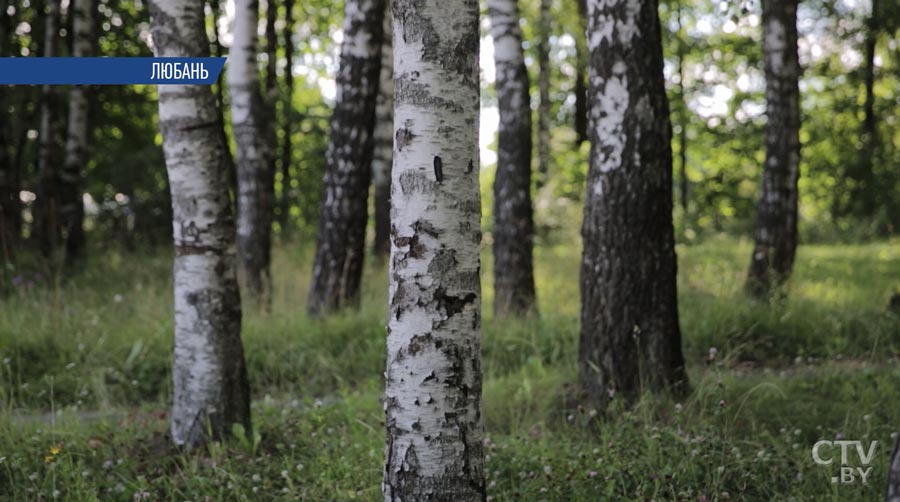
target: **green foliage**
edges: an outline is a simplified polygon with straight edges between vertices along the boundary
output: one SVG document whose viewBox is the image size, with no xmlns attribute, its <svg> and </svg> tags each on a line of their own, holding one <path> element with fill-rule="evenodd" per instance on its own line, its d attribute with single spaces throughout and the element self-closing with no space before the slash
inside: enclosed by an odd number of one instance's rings
<svg viewBox="0 0 900 502">
<path fill-rule="evenodd" d="M 693 391 L 681 401 L 649 395 L 630 411 L 615 403 L 608 414 L 596 413 L 579 401 L 577 389 L 578 289 L 579 247 L 568 242 L 537 247 L 536 272 L 541 318 L 496 320 L 486 307 L 483 328 L 484 410 L 489 496 L 502 500 L 658 500 L 870 500 L 880 495 L 899 401 L 900 322 L 884 308 L 898 285 L 892 272 L 900 266 L 900 248 L 895 241 L 853 246 L 803 246 L 787 300 L 773 305 L 756 304 L 741 293 L 749 243 L 717 237 L 697 246 L 678 246 L 680 305 L 685 350 Z M 134 500 L 146 492 L 149 499 L 286 500 L 378 500 L 384 437 L 381 404 L 387 286 L 384 264 L 370 263 L 365 275 L 362 311 L 313 322 L 303 312 L 310 258 L 308 248 L 280 248 L 275 252 L 273 312 L 244 311 L 244 340 L 253 393 L 253 431 L 234 429 L 235 440 L 190 454 L 174 451 L 167 438 L 172 332 L 170 257 L 167 253 L 141 255 L 142 268 L 130 266 L 139 258 L 114 251 L 91 260 L 85 273 L 58 287 L 40 282 L 21 286 L 0 308 L 0 498 L 31 499 L 54 494 L 73 500 Z M 871 481 L 866 485 L 832 486 L 832 471 L 809 460 L 812 443 L 841 434 L 847 439 L 880 440 Z M 491 306 L 491 256 L 484 253 L 484 305 Z"/>
</svg>

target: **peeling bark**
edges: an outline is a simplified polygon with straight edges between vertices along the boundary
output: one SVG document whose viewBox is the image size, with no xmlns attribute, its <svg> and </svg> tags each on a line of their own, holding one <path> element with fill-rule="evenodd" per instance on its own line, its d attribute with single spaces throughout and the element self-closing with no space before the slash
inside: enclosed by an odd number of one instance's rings
<svg viewBox="0 0 900 502">
<path fill-rule="evenodd" d="M 35 222 L 34 227 L 42 253 L 46 257 L 52 256 L 59 247 L 62 237 L 61 233 L 60 204 L 58 140 L 54 116 L 57 108 L 57 96 L 52 85 L 43 85 L 41 92 L 41 105 L 38 162 L 39 185 L 35 210 Z M 47 0 L 47 12 L 45 17 L 44 46 L 44 57 L 57 57 L 57 45 L 60 10 L 60 0 Z"/>
<path fill-rule="evenodd" d="M 232 126 L 237 147 L 237 241 L 243 279 L 250 294 L 260 305 L 268 305 L 271 287 L 270 264 L 271 238 L 274 198 L 273 188 L 274 174 L 269 161 L 270 157 L 269 129 L 266 125 L 266 110 L 261 92 L 256 48 L 257 42 L 258 0 L 235 0 L 236 13 L 228 70 L 228 85 L 231 102 Z"/>
<path fill-rule="evenodd" d="M 368 193 L 370 180 L 376 105 L 381 59 L 381 43 L 383 35 L 384 0 L 347 0 L 345 7 L 344 36 L 338 73 L 336 102 L 331 121 L 323 185 L 323 193 L 313 271 L 313 277 L 307 306 L 309 314 L 315 316 L 347 306 L 357 306 L 359 289 L 363 265 L 366 226 L 368 217 Z"/>
<path fill-rule="evenodd" d="M 84 86 L 73 86 L 69 94 L 68 133 L 65 152 L 65 161 L 59 175 L 60 191 L 60 215 L 66 238 L 65 257 L 67 268 L 71 268 L 84 255 L 85 237 L 83 226 L 84 216 L 84 206 L 82 198 L 83 179 L 88 159 L 88 145 L 90 133 L 88 122 L 88 98 L 89 88 Z M 94 0 L 74 0 L 72 12 L 73 38 L 73 57 L 87 57 L 92 56 L 94 29 Z"/>
<path fill-rule="evenodd" d="M 227 177 L 224 166 L 226 156 L 214 96 L 207 86 L 160 85 L 158 89 L 160 125 L 173 205 L 175 330 L 173 405 L 171 431 L 174 443 L 187 448 L 197 447 L 207 440 L 207 430 L 216 438 L 226 436 L 236 422 L 250 429 L 249 387 L 240 334 L 241 326 L 240 295 L 236 278 L 235 228 L 229 203 Z M 184 0 L 154 0 L 149 3 L 155 54 L 159 57 L 203 57 L 209 54 L 204 25 L 203 3 Z"/>
<path fill-rule="evenodd" d="M 393 159 L 391 213 L 390 316 L 388 328 L 385 408 L 387 435 L 383 489 L 385 502 L 423 500 L 464 502 L 486 500 L 481 405 L 480 202 L 478 167 L 478 124 L 479 102 L 478 67 L 478 4 L 476 0 L 395 0 L 393 34 L 395 87 L 394 115 L 397 131 Z"/>
<path fill-rule="evenodd" d="M 386 257 L 390 251 L 390 194 L 393 139 L 393 64 L 391 36 L 392 28 L 392 17 L 390 9 L 390 3 L 386 1 L 386 9 L 384 21 L 384 37 L 382 43 L 381 68 L 378 99 L 376 109 L 376 123 L 374 135 L 375 140 L 372 164 L 372 179 L 374 191 L 374 238 L 373 251 L 376 256 Z"/>
<path fill-rule="evenodd" d="M 676 296 L 676 259 L 672 218 L 672 159 L 669 108 L 664 85 L 660 26 L 656 0 L 589 0 L 590 89 L 592 105 L 590 120 L 591 152 L 582 232 L 584 248 L 581 269 L 581 328 L 579 361 L 580 379 L 590 401 L 603 407 L 614 394 L 633 401 L 643 390 L 686 387 Z"/>
<path fill-rule="evenodd" d="M 792 270 L 797 246 L 798 190 L 800 151 L 799 130 L 800 126 L 799 81 L 800 70 L 797 43 L 797 0 L 763 0 L 763 30 L 767 104 L 766 145 L 766 157 L 754 233 L 755 244 L 748 273 L 747 289 L 754 296 L 764 298 L 788 279 Z"/>
<path fill-rule="evenodd" d="M 531 140 L 532 128 L 528 78 L 522 47 L 522 34 L 519 25 L 519 12 L 516 0 L 489 0 L 488 7 L 495 50 L 496 86 L 500 115 L 497 170 L 494 185 L 494 265 L 495 313 L 502 315 L 510 313 L 521 314 L 536 310 L 532 260 L 534 233 L 531 198 Z"/>
</svg>

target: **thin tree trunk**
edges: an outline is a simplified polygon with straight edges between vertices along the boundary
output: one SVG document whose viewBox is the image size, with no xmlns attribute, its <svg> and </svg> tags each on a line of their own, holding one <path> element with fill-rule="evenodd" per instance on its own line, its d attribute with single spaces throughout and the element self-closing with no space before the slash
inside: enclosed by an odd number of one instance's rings
<svg viewBox="0 0 900 502">
<path fill-rule="evenodd" d="M 21 213 L 18 184 L 13 157 L 10 153 L 10 146 L 14 140 L 11 128 L 0 127 L 0 264 L 3 268 L 4 272 L 0 274 L 0 278 L 6 277 L 7 269 L 6 264 L 14 262 L 15 257 L 15 250 L 18 243 Z M 6 14 L 8 4 L 8 0 L 0 0 L 0 57 L 8 56 L 8 40 L 12 24 L 14 20 Z M 0 87 L 0 117 L 6 124 L 11 120 L 6 105 L 7 90 L 5 87 Z M 4 285 L 10 282 L 4 279 Z"/>
<path fill-rule="evenodd" d="M 395 146 L 392 179 L 392 248 L 385 404 L 387 438 L 383 488 L 385 502 L 420 500 L 471 502 L 486 500 L 481 412 L 481 361 L 480 214 L 478 130 L 479 116 L 479 8 L 477 0 L 426 0 L 394 3 Z"/>
<path fill-rule="evenodd" d="M 879 0 L 872 0 L 872 12 L 867 23 L 864 53 L 865 60 L 864 73 L 865 97 L 864 106 L 863 141 L 866 146 L 861 152 L 861 171 L 857 177 L 857 188 L 851 196 L 854 204 L 858 206 L 860 216 L 871 216 L 876 210 L 876 190 L 874 176 L 874 166 L 879 156 L 880 139 L 878 133 L 877 119 L 874 106 L 875 102 L 874 87 L 876 76 L 875 59 L 878 37 L 880 32 L 879 11 Z"/>
<path fill-rule="evenodd" d="M 589 55 L 587 48 L 586 28 L 587 10 L 587 0 L 577 0 L 578 6 L 578 21 L 579 31 L 576 41 L 576 69 L 574 93 L 575 97 L 575 115 L 574 126 L 576 134 L 576 145 L 580 145 L 589 139 L 587 130 L 588 112 L 587 85 L 586 78 Z"/>
<path fill-rule="evenodd" d="M 293 106 L 294 83 L 293 76 L 293 56 L 294 52 L 293 33 L 294 22 L 293 17 L 294 0 L 285 0 L 285 12 L 284 49 L 286 65 L 285 70 L 285 92 L 282 113 L 282 120 L 283 136 L 281 146 L 281 160 L 282 188 L 280 204 L 281 212 L 281 226 L 283 235 L 287 231 L 290 214 L 291 178 L 292 150 L 292 125 L 294 113 Z"/>
<path fill-rule="evenodd" d="M 269 161 L 269 132 L 265 124 L 266 110 L 261 92 L 256 48 L 257 42 L 258 0 L 235 0 L 236 13 L 228 70 L 228 85 L 231 103 L 232 124 L 237 150 L 237 174 L 238 188 L 237 211 L 237 241 L 243 279 L 251 296 L 262 305 L 268 305 L 271 284 L 270 271 L 271 233 L 273 206 L 273 175 Z"/>
<path fill-rule="evenodd" d="M 160 124 L 172 198 L 175 253 L 174 272 L 175 319 L 174 392 L 171 431 L 175 444 L 189 448 L 197 447 L 206 441 L 208 429 L 214 438 L 228 435 L 234 423 L 250 428 L 249 387 L 240 334 L 241 326 L 240 294 L 236 276 L 235 229 L 228 197 L 227 175 L 224 169 L 225 151 L 214 96 L 207 86 L 160 85 L 158 89 Z M 201 57 L 209 54 L 204 23 L 203 3 L 186 0 L 152 0 L 149 5 L 156 57 Z"/>
<path fill-rule="evenodd" d="M 797 43 L 797 0 L 763 0 L 763 31 L 767 103 L 766 156 L 754 235 L 755 244 L 750 264 L 747 283 L 748 291 L 756 297 L 763 298 L 789 278 L 794 261 L 797 244 L 797 217 L 800 146 L 799 138 L 800 118 L 798 81 L 800 72 Z"/>
<path fill-rule="evenodd" d="M 214 86 L 217 106 L 217 114 L 222 125 L 221 129 L 222 140 L 225 147 L 225 168 L 227 175 L 230 199 L 233 203 L 237 198 L 237 178 L 235 162 L 224 126 L 225 122 L 225 117 L 224 113 L 225 107 L 223 76 L 224 76 L 224 71 Z M 221 5 L 219 0 L 209 0 L 210 9 L 214 19 L 213 29 L 212 52 L 213 56 L 218 57 L 222 57 L 224 53 L 224 48 L 219 38 L 218 29 L 218 23 L 222 16 Z"/>
<path fill-rule="evenodd" d="M 542 186 L 547 180 L 550 161 L 550 118 L 552 111 L 550 99 L 550 76 L 549 41 L 551 30 L 550 0 L 540 0 L 540 10 L 538 26 L 538 42 L 537 46 L 539 71 L 538 80 L 539 93 L 538 118 L 538 187 Z"/>
<path fill-rule="evenodd" d="M 345 5 L 344 38 L 341 50 L 341 59 L 337 77 L 337 98 L 331 121 L 323 185 L 323 192 L 312 281 L 308 303 L 309 315 L 317 315 L 347 306 L 357 306 L 359 287 L 362 273 L 368 208 L 368 195 L 373 147 L 373 135 L 381 58 L 381 43 L 383 35 L 384 0 L 347 0 Z"/>
<path fill-rule="evenodd" d="M 67 138 L 64 164 L 60 174 L 60 216 L 66 232 L 66 268 L 71 269 L 83 256 L 85 251 L 84 218 L 84 206 L 82 198 L 83 179 L 88 159 L 88 147 L 90 132 L 88 121 L 88 88 L 84 86 L 72 86 L 69 95 L 69 109 Z M 88 57 L 92 55 L 94 30 L 93 0 L 73 0 L 73 7 L 71 11 L 73 30 L 73 57 Z"/>
<path fill-rule="evenodd" d="M 590 88 L 592 107 L 590 119 L 591 151 L 582 233 L 584 250 L 581 268 L 581 327 L 579 365 L 581 381 L 591 403 L 603 407 L 613 395 L 622 395 L 630 402 L 645 390 L 672 388 L 679 391 L 686 386 L 676 295 L 676 259 L 672 218 L 672 163 L 670 114 L 663 78 L 663 63 L 660 24 L 655 0 L 589 0 L 589 23 L 591 62 Z"/>
<path fill-rule="evenodd" d="M 59 208 L 58 142 L 55 122 L 56 94 L 52 86 L 44 85 L 41 91 L 41 108 L 38 161 L 39 183 L 37 202 L 35 208 L 35 232 L 38 237 L 42 254 L 46 257 L 51 257 L 58 249 L 61 238 Z M 53 57 L 57 56 L 57 37 L 60 13 L 60 0 L 47 0 L 47 10 L 45 18 L 44 45 L 44 57 Z"/>
<path fill-rule="evenodd" d="M 687 128 L 688 124 L 687 109 L 687 105 L 684 82 L 685 74 L 684 69 L 685 47 L 686 44 L 682 38 L 683 34 L 682 6 L 680 1 L 677 6 L 677 16 L 678 30 L 676 38 L 678 50 L 677 61 L 679 78 L 678 87 L 678 95 L 681 102 L 681 108 L 682 114 L 678 139 L 679 143 L 679 174 L 680 188 L 679 193 L 681 201 L 681 205 L 684 212 L 688 210 L 689 181 L 687 175 Z"/>
<path fill-rule="evenodd" d="M 519 25 L 519 12 L 516 0 L 489 0 L 488 5 L 496 68 L 496 87 L 500 116 L 497 169 L 494 184 L 494 287 L 495 291 L 494 308 L 497 314 L 522 314 L 536 309 L 532 258 L 534 234 L 531 199 L 531 176 L 532 126 L 528 76 L 522 48 L 522 34 Z"/>
<path fill-rule="evenodd" d="M 374 137 L 375 141 L 372 164 L 372 176 L 374 191 L 374 239 L 373 252 L 376 257 L 386 257 L 390 251 L 390 196 L 392 152 L 393 146 L 393 67 L 391 34 L 392 30 L 392 19 L 389 2 L 387 2 L 384 23 L 384 37 L 382 42 L 381 65 L 378 99 L 376 107 L 376 121 Z"/>
</svg>

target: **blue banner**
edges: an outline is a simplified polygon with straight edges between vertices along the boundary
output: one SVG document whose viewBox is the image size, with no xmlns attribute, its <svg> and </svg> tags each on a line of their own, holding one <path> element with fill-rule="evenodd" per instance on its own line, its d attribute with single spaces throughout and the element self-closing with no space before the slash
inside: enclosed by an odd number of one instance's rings
<svg viewBox="0 0 900 502">
<path fill-rule="evenodd" d="M 186 85 L 210 85 L 216 82 L 223 68 L 226 58 L 171 58 L 165 57 L 83 58 L 60 57 L 56 58 L 34 57 L 17 57 L 13 58 L 0 58 L 0 85 L 127 85 L 131 84 Z"/>
</svg>

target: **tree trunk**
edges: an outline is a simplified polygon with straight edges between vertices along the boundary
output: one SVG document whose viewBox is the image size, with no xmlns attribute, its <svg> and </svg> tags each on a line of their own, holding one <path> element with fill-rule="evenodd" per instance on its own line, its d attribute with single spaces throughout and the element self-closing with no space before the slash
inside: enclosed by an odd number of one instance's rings
<svg viewBox="0 0 900 502">
<path fill-rule="evenodd" d="M 376 109 L 376 123 L 374 135 L 374 148 L 372 164 L 372 176 L 374 191 L 374 238 L 373 253 L 379 257 L 386 257 L 390 251 L 390 194 L 393 139 L 393 62 L 391 37 L 392 27 L 392 19 L 389 2 L 387 2 L 384 23 L 384 38 L 382 42 L 381 68 L 378 99 Z"/>
<path fill-rule="evenodd" d="M 678 316 L 676 288 L 676 260 L 672 214 L 672 159 L 669 109 L 664 83 L 660 25 L 656 0 L 589 0 L 589 23 L 591 63 L 590 90 L 593 101 L 590 119 L 591 151 L 582 233 L 584 250 L 581 271 L 581 327 L 579 365 L 581 381 L 590 401 L 602 408 L 616 392 L 631 401 L 644 391 L 666 388 L 683 389 L 686 385 Z"/>
<path fill-rule="evenodd" d="M 552 111 L 550 99 L 550 78 L 549 41 L 551 30 L 550 0 L 540 0 L 540 10 L 538 26 L 538 41 L 537 45 L 539 73 L 538 78 L 539 95 L 538 116 L 538 187 L 542 186 L 547 180 L 550 161 L 550 119 Z"/>
<path fill-rule="evenodd" d="M 519 25 L 520 17 L 516 0 L 490 0 L 488 4 L 496 67 L 496 89 L 500 115 L 497 170 L 494 185 L 494 228 L 493 232 L 495 313 L 501 315 L 526 313 L 536 309 L 532 253 L 534 234 L 531 199 L 531 171 L 532 131 L 528 76 L 522 48 L 522 34 Z"/>
<path fill-rule="evenodd" d="M 682 38 L 683 32 L 682 5 L 678 2 L 677 9 L 677 16 L 678 30 L 676 38 L 677 42 L 677 63 L 679 79 L 678 86 L 678 96 L 681 103 L 681 108 L 682 114 L 678 139 L 679 143 L 679 174 L 680 188 L 679 193 L 681 201 L 682 210 L 686 213 L 688 209 L 688 199 L 689 181 L 687 175 L 687 130 L 688 122 L 687 103 L 684 82 L 685 74 L 684 69 L 685 47 L 686 44 Z"/>
<path fill-rule="evenodd" d="M 14 142 L 11 128 L 0 127 L 0 264 L 5 272 L 0 273 L 0 279 L 4 279 L 4 285 L 10 282 L 5 279 L 7 272 L 6 264 L 12 263 L 15 258 L 15 251 L 18 241 L 20 228 L 21 210 L 18 186 L 14 160 L 9 146 Z M 8 0 L 0 0 L 0 57 L 8 56 L 8 40 L 13 19 L 5 13 L 8 7 Z M 7 88 L 0 86 L 0 117 L 6 124 L 11 119 L 6 104 Z"/>
<path fill-rule="evenodd" d="M 856 188 L 851 195 L 851 199 L 857 207 L 857 216 L 871 216 L 875 211 L 877 206 L 874 173 L 875 162 L 879 159 L 880 145 L 875 107 L 874 85 L 876 77 L 875 58 L 878 38 L 880 30 L 879 9 L 879 0 L 872 0 L 872 12 L 867 23 L 864 53 L 865 62 L 864 71 L 865 99 L 864 104 L 863 143 L 865 147 L 861 152 L 860 171 L 856 177 Z"/>
<path fill-rule="evenodd" d="M 766 154 L 761 193 L 758 205 L 754 235 L 755 244 L 750 264 L 747 283 L 748 291 L 756 297 L 763 298 L 789 278 L 792 270 L 797 244 L 797 226 L 798 185 L 800 153 L 799 131 L 800 125 L 799 92 L 798 82 L 800 72 L 797 43 L 797 0 L 763 0 L 763 31 L 767 103 Z"/>
<path fill-rule="evenodd" d="M 284 49 L 286 65 L 285 72 L 285 92 L 282 113 L 282 120 L 283 136 L 281 146 L 281 160 L 282 188 L 280 204 L 281 212 L 281 224 L 282 234 L 286 233 L 290 216 L 291 175 L 292 151 L 292 144 L 293 98 L 294 85 L 293 74 L 293 56 L 294 52 L 293 35 L 293 28 L 294 24 L 293 15 L 294 0 L 284 0 L 285 10 Z"/>
<path fill-rule="evenodd" d="M 221 74 L 218 80 L 214 87 L 217 106 L 217 114 L 222 126 L 220 129 L 222 137 L 222 141 L 225 146 L 225 168 L 227 175 L 230 199 L 233 203 L 237 198 L 237 177 L 235 163 L 224 126 L 225 122 L 225 117 L 224 113 L 225 107 L 223 77 Z M 224 49 L 219 38 L 218 29 L 218 22 L 223 17 L 220 0 L 209 0 L 210 9 L 214 18 L 212 48 L 212 54 L 216 57 L 221 57 L 224 53 Z"/>
<path fill-rule="evenodd" d="M 243 279 L 251 297 L 262 305 L 268 305 L 270 288 L 270 246 L 273 206 L 273 175 L 269 161 L 269 133 L 265 124 L 266 111 L 261 92 L 256 48 L 257 40 L 258 0 L 236 0 L 235 7 L 236 13 L 228 70 L 228 86 L 231 103 L 232 123 L 236 145 L 238 193 L 237 204 L 237 241 Z"/>
<path fill-rule="evenodd" d="M 71 269 L 83 256 L 85 251 L 84 218 L 84 206 L 82 198 L 83 177 L 88 160 L 88 144 L 90 137 L 90 130 L 88 124 L 88 88 L 84 86 L 72 86 L 69 95 L 68 129 L 64 164 L 59 176 L 60 186 L 60 215 L 66 234 L 66 249 L 65 259 L 67 268 Z M 94 29 L 93 0 L 74 0 L 72 9 L 73 25 L 73 57 L 87 57 L 92 56 Z"/>
<path fill-rule="evenodd" d="M 174 269 L 175 327 L 173 407 L 170 430 L 175 444 L 189 448 L 197 447 L 206 440 L 208 429 L 214 438 L 226 436 L 234 423 L 250 428 L 249 387 L 240 334 L 241 326 L 240 295 L 236 276 L 235 229 L 228 197 L 227 176 L 224 169 L 225 151 L 214 96 L 207 86 L 159 85 L 158 89 L 160 124 L 172 198 L 175 254 Z M 209 55 L 204 23 L 203 3 L 186 0 L 154 0 L 149 3 L 156 57 L 201 57 Z"/>
<path fill-rule="evenodd" d="M 35 208 L 35 233 L 38 237 L 42 254 L 46 257 L 51 257 L 58 248 L 61 240 L 59 206 L 58 142 L 55 122 L 56 96 L 53 86 L 43 85 L 41 93 L 41 107 L 38 162 L 39 181 L 37 201 Z M 44 57 L 55 57 L 57 53 L 58 28 L 60 13 L 60 0 L 47 0 L 47 10 L 45 18 Z"/>
<path fill-rule="evenodd" d="M 358 305 L 358 294 L 363 265 L 365 237 L 368 215 L 368 195 L 373 147 L 373 134 L 381 58 L 381 43 L 383 35 L 384 0 L 347 0 L 345 5 L 344 38 L 341 50 L 341 59 L 337 77 L 337 98 L 331 121 L 323 185 L 323 193 L 312 281 L 308 303 L 309 315 L 317 315 L 343 307 Z"/>
<path fill-rule="evenodd" d="M 481 368 L 480 214 L 478 130 L 479 117 L 479 8 L 477 0 L 399 0 L 394 3 L 395 146 L 392 179 L 392 247 L 385 406 L 387 438 L 383 488 L 385 502 L 419 500 L 466 502 L 486 500 L 481 412 Z"/>
<path fill-rule="evenodd" d="M 576 134 L 576 145 L 580 146 L 583 142 L 588 141 L 587 123 L 588 119 L 588 105 L 586 76 L 589 56 L 587 48 L 586 30 L 587 6 L 587 0 L 577 0 L 578 6 L 578 22 L 579 32 L 576 38 L 576 70 L 574 91 L 575 97 L 575 112 L 574 126 Z"/>
</svg>

